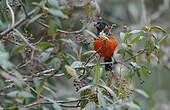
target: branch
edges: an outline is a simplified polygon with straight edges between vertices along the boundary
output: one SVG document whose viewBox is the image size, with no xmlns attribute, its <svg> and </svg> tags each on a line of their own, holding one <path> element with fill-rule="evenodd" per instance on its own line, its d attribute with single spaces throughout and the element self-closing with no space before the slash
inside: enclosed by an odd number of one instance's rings
<svg viewBox="0 0 170 110">
<path fill-rule="evenodd" d="M 55 103 L 49 102 L 34 102 L 34 103 L 26 105 L 23 107 L 27 108 L 40 105 L 41 104 L 50 104 L 50 105 Z M 58 104 L 62 107 L 69 108 L 77 108 L 81 106 L 78 105 L 72 105 L 62 104 Z"/>
<path fill-rule="evenodd" d="M 145 49 L 144 49 L 140 51 L 135 55 L 123 61 L 124 62 L 126 62 L 130 60 L 143 53 L 147 50 Z"/>
<path fill-rule="evenodd" d="M 57 32 L 68 34 L 76 34 L 80 33 L 85 30 L 86 26 L 83 26 L 80 30 L 74 31 L 67 31 L 59 29 L 57 29 Z M 49 26 L 39 21 L 36 22 L 40 24 L 44 27 L 47 28 L 49 28 Z"/>
<path fill-rule="evenodd" d="M 27 18 L 24 16 L 18 21 L 13 25 L 12 26 L 8 28 L 4 31 L 0 33 L 0 39 L 4 38 L 2 37 L 6 35 L 15 28 L 16 28 L 26 21 L 28 17 L 29 17 L 33 15 L 36 11 L 36 9 L 33 9 L 32 11 L 28 13 L 28 16 Z"/>
<path fill-rule="evenodd" d="M 15 22 L 15 18 L 13 10 L 9 4 L 8 0 L 6 0 L 6 4 L 8 8 L 9 9 L 11 14 L 12 20 L 11 26 L 13 26 Z"/>
<path fill-rule="evenodd" d="M 29 43 L 27 39 L 23 36 L 24 35 L 20 33 L 22 32 L 20 32 L 16 29 L 14 29 L 15 32 L 19 34 L 19 36 L 24 42 L 27 46 L 34 50 L 41 51 L 41 49 L 35 47 L 31 44 Z"/>
<path fill-rule="evenodd" d="M 24 76 L 24 77 L 23 81 L 28 82 L 35 80 L 33 79 L 39 77 L 40 79 L 43 75 L 44 76 L 52 77 L 50 76 L 55 77 L 60 77 L 66 75 L 64 73 L 56 74 L 50 74 L 50 73 L 55 71 L 55 69 L 50 69 L 46 70 L 36 73 L 32 76 Z M 15 87 L 15 82 L 14 84 L 12 80 L 5 80 L 5 83 L 8 83 L 8 86 L 5 87 L 1 89 L 0 88 L 0 92 L 11 88 Z"/>
</svg>

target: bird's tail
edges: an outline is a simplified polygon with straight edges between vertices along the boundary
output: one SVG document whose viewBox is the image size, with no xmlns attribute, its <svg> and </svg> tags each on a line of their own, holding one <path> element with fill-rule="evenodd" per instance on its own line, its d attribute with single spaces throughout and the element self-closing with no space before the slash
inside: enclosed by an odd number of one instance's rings
<svg viewBox="0 0 170 110">
<path fill-rule="evenodd" d="M 112 69 L 112 64 L 105 64 L 105 70 L 107 71 L 111 71 Z M 108 57 L 110 58 L 104 59 L 104 61 L 105 63 L 112 62 L 112 57 Z"/>
</svg>

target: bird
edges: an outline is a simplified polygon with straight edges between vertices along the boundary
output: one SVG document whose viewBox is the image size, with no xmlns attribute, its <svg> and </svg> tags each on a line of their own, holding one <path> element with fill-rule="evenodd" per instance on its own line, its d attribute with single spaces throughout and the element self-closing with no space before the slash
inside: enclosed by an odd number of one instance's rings
<svg viewBox="0 0 170 110">
<path fill-rule="evenodd" d="M 105 70 L 107 71 L 111 71 L 112 69 L 112 65 L 111 63 L 109 64 L 106 63 L 108 62 L 112 62 L 112 57 L 115 50 L 118 44 L 116 39 L 110 32 L 111 26 L 110 26 L 106 23 L 102 21 L 99 21 L 95 23 L 94 26 L 96 27 L 97 31 L 97 37 L 98 38 L 94 39 L 93 43 L 93 47 L 96 52 L 99 56 L 104 58 L 104 62 L 106 62 L 105 66 Z"/>
</svg>

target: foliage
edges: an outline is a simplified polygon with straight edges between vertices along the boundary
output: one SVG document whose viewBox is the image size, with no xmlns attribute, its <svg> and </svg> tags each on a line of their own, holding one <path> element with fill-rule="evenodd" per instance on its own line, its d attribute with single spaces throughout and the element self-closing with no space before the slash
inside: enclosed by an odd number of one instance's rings
<svg viewBox="0 0 170 110">
<path fill-rule="evenodd" d="M 92 29 L 93 22 L 99 14 L 101 10 L 97 1 L 92 2 L 87 0 L 79 6 L 75 3 L 64 0 L 31 0 L 27 1 L 21 0 L 8 0 L 4 1 L 0 1 L 0 33 L 0 82 L 0 108 L 5 109 L 32 109 L 36 110 L 41 109 L 52 109 L 61 110 L 64 108 L 76 108 L 84 110 L 126 110 L 129 108 L 141 110 L 140 104 L 134 99 L 129 97 L 135 92 L 147 98 L 150 96 L 144 91 L 140 89 L 133 88 L 129 85 L 133 85 L 132 80 L 137 79 L 142 82 L 147 79 L 151 72 L 150 67 L 156 63 L 159 64 L 160 54 L 160 46 L 168 37 L 166 30 L 162 27 L 153 25 L 145 26 L 137 30 L 131 30 L 121 31 L 117 38 L 119 42 L 119 46 L 115 54 L 119 57 L 115 57 L 116 61 L 112 64 L 116 67 L 113 71 L 107 72 L 103 69 L 104 64 L 98 57 L 89 45 L 89 40 L 91 44 L 93 39 L 97 37 Z M 11 10 L 15 15 L 15 23 L 11 25 L 12 17 Z M 133 11 L 134 5 L 129 10 Z M 131 16 L 135 17 L 138 15 L 134 14 Z M 8 8 L 8 3 L 12 8 Z M 71 97 L 72 94 L 77 97 Z"/>
</svg>

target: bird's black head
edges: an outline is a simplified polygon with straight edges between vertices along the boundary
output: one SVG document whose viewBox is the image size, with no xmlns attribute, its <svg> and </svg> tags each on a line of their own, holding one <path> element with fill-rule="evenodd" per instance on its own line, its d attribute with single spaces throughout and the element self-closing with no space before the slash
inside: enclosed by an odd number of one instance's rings
<svg viewBox="0 0 170 110">
<path fill-rule="evenodd" d="M 100 21 L 98 22 L 97 22 L 93 25 L 95 26 L 97 30 L 97 34 L 98 34 L 103 31 L 107 31 L 108 29 L 105 28 L 109 26 L 104 22 Z"/>
</svg>

